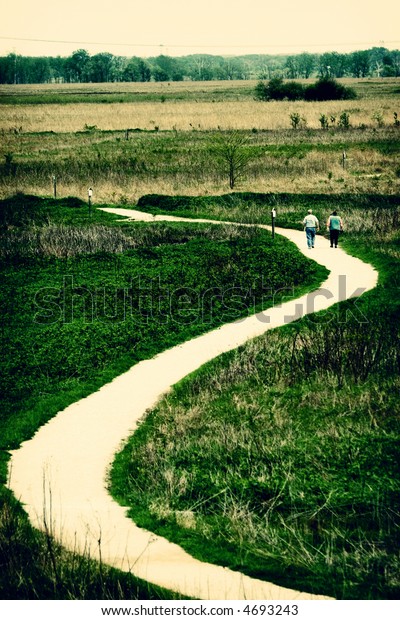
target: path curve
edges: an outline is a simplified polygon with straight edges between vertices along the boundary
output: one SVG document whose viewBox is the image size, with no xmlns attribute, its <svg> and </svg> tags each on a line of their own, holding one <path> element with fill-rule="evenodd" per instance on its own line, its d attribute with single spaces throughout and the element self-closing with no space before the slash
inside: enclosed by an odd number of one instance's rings
<svg viewBox="0 0 400 620">
<path fill-rule="evenodd" d="M 305 248 L 305 234 L 299 231 L 275 229 L 281 234 L 293 241 L 305 255 L 326 266 L 330 271 L 328 278 L 318 290 L 253 316 L 220 327 L 139 363 L 94 393 L 66 408 L 38 430 L 32 439 L 23 443 L 18 450 L 12 451 L 9 466 L 9 484 L 17 499 L 21 501 L 34 527 L 44 530 L 44 522 L 58 541 L 71 550 L 90 553 L 91 557 L 122 570 L 187 597 L 203 600 L 287 600 L 329 598 L 301 592 L 249 577 L 229 569 L 195 560 L 177 545 L 138 527 L 126 515 L 127 509 L 114 502 L 106 490 L 107 475 L 115 454 L 134 431 L 138 421 L 176 382 L 219 354 L 236 348 L 250 339 L 310 312 L 326 309 L 331 305 L 346 298 L 359 295 L 376 286 L 378 274 L 372 267 L 338 249 L 331 249 L 325 238 L 318 236 L 315 250 Z M 169 216 L 154 216 L 134 210 L 108 208 L 104 210 L 133 220 L 211 222 L 211 220 L 191 220 Z"/>
</svg>

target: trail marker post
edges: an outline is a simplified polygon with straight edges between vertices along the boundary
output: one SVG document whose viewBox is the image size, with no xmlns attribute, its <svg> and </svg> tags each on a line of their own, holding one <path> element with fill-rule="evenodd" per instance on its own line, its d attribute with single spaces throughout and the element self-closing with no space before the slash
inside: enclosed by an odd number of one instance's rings
<svg viewBox="0 0 400 620">
<path fill-rule="evenodd" d="M 91 215 L 91 211 L 92 201 L 93 191 L 91 187 L 88 190 L 88 202 L 89 212 L 89 216 Z"/>
<path fill-rule="evenodd" d="M 274 207 L 271 211 L 272 232 L 272 239 L 274 239 L 275 233 L 275 226 L 276 210 Z"/>
</svg>

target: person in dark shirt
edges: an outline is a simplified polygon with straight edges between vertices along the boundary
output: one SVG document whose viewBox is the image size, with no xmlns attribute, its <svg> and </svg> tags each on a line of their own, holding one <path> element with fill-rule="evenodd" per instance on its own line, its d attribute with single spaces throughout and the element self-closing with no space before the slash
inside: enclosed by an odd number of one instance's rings
<svg viewBox="0 0 400 620">
<path fill-rule="evenodd" d="M 327 230 L 329 231 L 330 239 L 330 247 L 338 248 L 338 243 L 339 235 L 343 230 L 343 223 L 342 218 L 338 215 L 336 211 L 333 211 L 331 215 L 328 217 L 327 224 Z"/>
</svg>

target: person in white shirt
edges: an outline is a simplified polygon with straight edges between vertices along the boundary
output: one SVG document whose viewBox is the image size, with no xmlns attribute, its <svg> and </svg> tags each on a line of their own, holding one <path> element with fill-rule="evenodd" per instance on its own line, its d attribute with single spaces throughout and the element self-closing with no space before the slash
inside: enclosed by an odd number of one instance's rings
<svg viewBox="0 0 400 620">
<path fill-rule="evenodd" d="M 314 248 L 315 244 L 315 240 L 316 232 L 319 231 L 319 222 L 315 215 L 312 214 L 312 210 L 309 209 L 307 214 L 304 219 L 303 222 L 304 229 L 306 233 L 307 245 L 309 249 Z"/>
</svg>

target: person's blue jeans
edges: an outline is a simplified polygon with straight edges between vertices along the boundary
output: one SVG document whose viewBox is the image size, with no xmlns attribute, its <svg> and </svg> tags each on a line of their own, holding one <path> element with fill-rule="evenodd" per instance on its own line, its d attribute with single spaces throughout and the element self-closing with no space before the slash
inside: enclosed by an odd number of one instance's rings
<svg viewBox="0 0 400 620">
<path fill-rule="evenodd" d="M 315 238 L 316 234 L 316 228 L 314 227 L 306 227 L 305 232 L 306 232 L 307 244 L 308 248 L 310 248 L 314 247 Z"/>
</svg>

